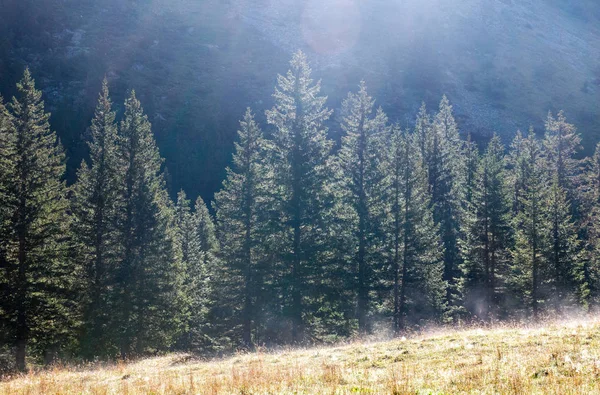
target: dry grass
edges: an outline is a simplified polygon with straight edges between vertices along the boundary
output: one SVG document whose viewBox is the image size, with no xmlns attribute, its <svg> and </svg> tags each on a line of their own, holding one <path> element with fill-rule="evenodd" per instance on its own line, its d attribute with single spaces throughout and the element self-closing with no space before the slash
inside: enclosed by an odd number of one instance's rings
<svg viewBox="0 0 600 395">
<path fill-rule="evenodd" d="M 0 394 L 280 394 L 561 394 L 587 394 L 600 393 L 600 320 L 547 325 L 541 328 L 508 328 L 441 331 L 412 338 L 373 343 L 357 343 L 335 347 L 240 355 L 225 359 L 205 362 L 192 360 L 181 354 L 143 360 L 135 363 L 100 366 L 88 369 L 63 367 L 16 377 L 0 383 Z"/>
</svg>

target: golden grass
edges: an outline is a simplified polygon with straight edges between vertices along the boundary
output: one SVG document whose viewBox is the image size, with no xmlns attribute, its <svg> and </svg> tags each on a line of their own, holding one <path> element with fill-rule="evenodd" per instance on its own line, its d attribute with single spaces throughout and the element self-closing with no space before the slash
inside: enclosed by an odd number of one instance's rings
<svg viewBox="0 0 600 395">
<path fill-rule="evenodd" d="M 196 361 L 180 354 L 142 360 L 138 362 L 95 367 L 90 369 L 62 367 L 15 377 L 0 383 L 0 394 L 295 394 L 589 394 L 600 393 L 600 320 L 550 324 L 539 328 L 510 328 L 458 330 L 447 330 L 406 339 L 369 343 L 356 343 L 334 347 L 242 354 L 222 360 Z"/>
</svg>

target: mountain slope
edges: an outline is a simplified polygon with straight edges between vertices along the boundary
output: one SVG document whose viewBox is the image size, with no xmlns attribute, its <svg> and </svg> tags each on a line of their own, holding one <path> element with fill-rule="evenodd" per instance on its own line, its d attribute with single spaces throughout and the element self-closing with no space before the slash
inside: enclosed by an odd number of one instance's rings
<svg viewBox="0 0 600 395">
<path fill-rule="evenodd" d="M 128 89 L 135 89 L 148 112 L 169 170 L 173 192 L 183 186 L 192 197 L 200 193 L 208 200 L 219 187 L 233 147 L 237 123 L 246 106 L 252 106 L 264 125 L 263 111 L 272 105 L 271 97 L 277 74 L 285 72 L 291 53 L 299 48 L 307 51 L 317 78 L 323 78 L 323 91 L 330 96 L 329 107 L 339 108 L 342 98 L 364 78 L 377 101 L 392 118 L 410 125 L 422 100 L 433 108 L 445 92 L 454 104 L 462 128 L 484 141 L 495 130 L 508 139 L 518 128 L 541 127 L 547 111 L 563 109 L 582 132 L 587 154 L 600 136 L 600 5 L 592 0 L 573 1 L 561 0 L 412 0 L 400 1 L 378 0 L 202 0 L 0 0 L 0 93 L 10 97 L 25 65 L 30 65 L 52 113 L 52 124 L 68 148 L 70 179 L 86 151 L 82 138 L 90 120 L 103 75 L 108 76 L 116 103 L 120 106 Z M 333 138 L 340 133 L 334 118 L 330 126 Z"/>
</svg>

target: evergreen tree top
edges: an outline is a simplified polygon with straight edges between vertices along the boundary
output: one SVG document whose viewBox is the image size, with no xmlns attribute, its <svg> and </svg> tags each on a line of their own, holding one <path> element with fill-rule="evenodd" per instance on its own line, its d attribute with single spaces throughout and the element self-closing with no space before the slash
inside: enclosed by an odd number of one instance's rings
<svg viewBox="0 0 600 395">
<path fill-rule="evenodd" d="M 278 75 L 274 96 L 276 103 L 272 110 L 266 111 L 268 123 L 275 125 L 280 130 L 294 133 L 299 131 L 290 130 L 291 126 L 289 122 L 293 121 L 301 123 L 303 129 L 311 130 L 321 128 L 322 122 L 329 118 L 332 111 L 324 107 L 327 97 L 319 95 L 321 87 L 320 80 L 314 84 L 310 76 L 311 72 L 307 59 L 301 50 L 294 54 L 290 63 L 290 68 L 285 76 Z"/>
</svg>

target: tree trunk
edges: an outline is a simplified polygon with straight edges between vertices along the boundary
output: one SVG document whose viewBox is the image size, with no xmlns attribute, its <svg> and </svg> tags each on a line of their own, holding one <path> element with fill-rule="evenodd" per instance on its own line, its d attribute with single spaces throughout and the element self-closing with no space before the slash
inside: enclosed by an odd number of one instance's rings
<svg viewBox="0 0 600 395">
<path fill-rule="evenodd" d="M 26 350 L 27 340 L 25 339 L 18 339 L 16 343 L 16 367 L 18 371 L 22 372 L 26 371 Z"/>
<path fill-rule="evenodd" d="M 533 209 L 534 211 L 532 223 L 532 239 L 533 241 L 532 248 L 532 305 L 533 315 L 534 321 L 538 321 L 538 297 L 537 293 L 538 289 L 538 273 L 537 250 L 537 217 L 536 208 L 534 205 Z"/>
<path fill-rule="evenodd" d="M 394 331 L 397 335 L 399 333 L 401 328 L 400 307 L 400 299 L 399 284 L 400 276 L 399 253 L 399 219 L 397 218 L 398 214 L 395 214 L 396 218 L 394 248 L 394 262 L 393 266 L 394 276 Z"/>
<path fill-rule="evenodd" d="M 404 329 L 404 318 L 406 314 L 405 310 L 408 269 L 410 262 L 409 250 L 410 236 L 413 232 L 414 229 L 411 229 L 411 225 L 409 215 L 409 207 L 412 203 L 411 171 L 410 165 L 409 152 L 410 147 L 408 143 L 406 144 L 405 161 L 405 169 L 404 180 L 405 184 L 404 189 L 404 210 L 403 221 L 404 225 L 403 240 L 403 258 L 402 267 L 401 288 L 399 306 L 399 330 Z"/>
<path fill-rule="evenodd" d="M 19 209 L 19 222 L 17 229 L 19 241 L 18 260 L 18 275 L 16 287 L 17 291 L 17 311 L 16 334 L 16 368 L 20 371 L 26 371 L 26 350 L 29 334 L 29 329 L 27 321 L 27 317 L 28 313 L 27 308 L 26 297 L 28 292 L 27 279 L 27 255 L 26 242 L 27 236 L 25 220 L 26 201 L 23 195 L 20 200 Z"/>
<path fill-rule="evenodd" d="M 369 332 L 367 319 L 368 311 L 368 293 L 366 257 L 366 229 L 368 217 L 368 209 L 366 201 L 364 177 L 365 169 L 365 152 L 367 144 L 364 128 L 365 116 L 363 110 L 358 128 L 359 137 L 358 144 L 358 187 L 358 202 L 357 213 L 359 218 L 358 231 L 358 254 L 357 258 L 358 268 L 358 301 L 357 309 L 359 332 L 364 335 Z"/>
<path fill-rule="evenodd" d="M 292 249 L 293 256 L 292 265 L 291 291 L 292 297 L 291 320 L 292 318 L 292 341 L 297 344 L 303 341 L 304 333 L 302 319 L 302 298 L 301 283 L 303 280 L 301 272 L 302 259 L 301 254 L 303 253 L 301 244 L 302 238 L 302 225 L 303 221 L 302 214 L 303 210 L 302 206 L 305 202 L 301 201 L 304 178 L 305 178 L 302 170 L 303 160 L 301 151 L 302 141 L 302 123 L 304 120 L 304 112 L 302 100 L 299 94 L 299 87 L 300 75 L 296 72 L 295 85 L 295 90 L 296 94 L 294 100 L 296 107 L 296 119 L 293 128 L 293 134 L 294 146 L 292 152 L 292 197 L 291 201 L 292 211 L 293 244 Z"/>
</svg>

